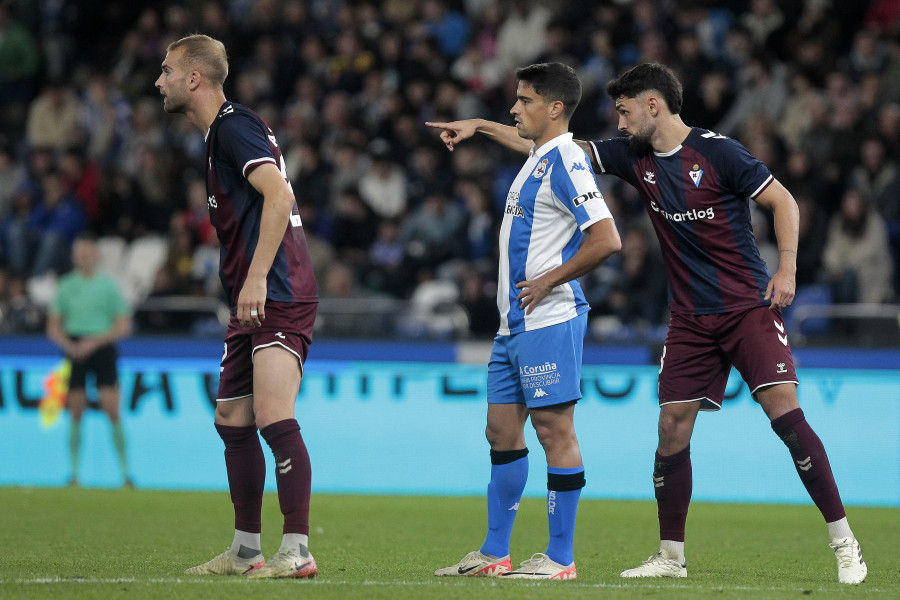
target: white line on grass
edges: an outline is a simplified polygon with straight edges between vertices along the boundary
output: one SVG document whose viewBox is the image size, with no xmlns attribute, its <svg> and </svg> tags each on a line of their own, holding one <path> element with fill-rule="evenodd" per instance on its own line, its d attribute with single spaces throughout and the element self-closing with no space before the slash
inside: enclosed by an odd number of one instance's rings
<svg viewBox="0 0 900 600">
<path fill-rule="evenodd" d="M 36 585 L 69 584 L 120 584 L 124 583 L 141 584 L 210 584 L 235 583 L 243 585 L 252 585 L 252 580 L 240 577 L 208 578 L 80 578 L 76 577 L 70 578 L 57 577 L 51 578 L 17 579 L 0 579 L 0 585 L 17 584 Z M 834 588 L 815 588 L 817 589 L 771 586 L 767 587 L 672 584 L 663 585 L 644 582 L 628 584 L 590 583 L 568 581 L 561 584 L 567 587 L 590 589 L 647 589 L 670 590 L 668 589 L 731 591 L 772 592 L 832 592 Z M 316 579 L 312 580 L 292 580 L 297 583 L 321 586 L 425 586 L 434 585 L 451 586 L 470 585 L 461 580 L 446 579 L 414 581 L 356 581 Z M 484 585 L 496 586 L 501 585 L 514 585 L 530 587 L 546 585 L 544 581 L 518 581 L 509 583 L 485 580 Z M 868 593 L 894 593 L 897 591 L 874 588 L 866 585 L 864 589 Z M 561 585 L 558 581 L 552 585 Z"/>
</svg>

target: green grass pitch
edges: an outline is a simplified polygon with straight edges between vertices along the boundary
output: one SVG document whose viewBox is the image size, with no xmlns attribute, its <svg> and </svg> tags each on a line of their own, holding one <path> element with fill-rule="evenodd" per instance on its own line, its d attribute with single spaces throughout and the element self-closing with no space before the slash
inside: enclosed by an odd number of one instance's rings
<svg viewBox="0 0 900 600">
<path fill-rule="evenodd" d="M 820 515 L 813 506 L 694 503 L 688 521 L 688 580 L 622 580 L 617 573 L 640 563 L 658 548 L 655 503 L 585 500 L 580 503 L 575 548 L 579 580 L 567 582 L 536 582 L 465 578 L 434 578 L 433 569 L 449 565 L 481 545 L 486 520 L 484 498 L 314 495 L 311 510 L 311 548 L 320 566 L 320 578 L 311 581 L 247 580 L 240 577 L 184 576 L 183 569 L 211 558 L 231 544 L 232 512 L 227 492 L 178 492 L 135 490 L 0 488 L 0 598 L 87 598 L 268 599 L 344 598 L 477 599 L 613 598 L 718 599 L 743 598 L 900 598 L 900 509 L 850 507 L 850 523 L 861 542 L 869 568 L 868 580 L 861 586 L 838 585 L 835 562 Z M 522 502 L 511 545 L 514 564 L 546 548 L 547 528 L 542 499 L 526 498 Z M 280 543 L 281 517 L 275 495 L 267 493 L 264 504 L 263 552 L 268 557 Z"/>
</svg>

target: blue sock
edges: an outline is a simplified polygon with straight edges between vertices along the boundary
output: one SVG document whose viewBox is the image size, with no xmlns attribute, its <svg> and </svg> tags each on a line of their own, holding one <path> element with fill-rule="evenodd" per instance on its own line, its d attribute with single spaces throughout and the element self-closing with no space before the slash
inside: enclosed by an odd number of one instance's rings
<svg viewBox="0 0 900 600">
<path fill-rule="evenodd" d="M 527 448 L 521 450 L 505 451 L 491 451 L 491 480 L 488 486 L 487 498 L 488 508 L 488 532 L 480 551 L 485 554 L 501 557 L 508 556 L 510 538 L 519 503 L 527 480 L 528 470 Z"/>
<path fill-rule="evenodd" d="M 550 538 L 546 554 L 554 561 L 566 567 L 574 562 L 573 546 L 577 507 L 582 489 L 585 485 L 584 468 L 582 466 L 573 468 L 548 467 L 548 521 Z"/>
</svg>

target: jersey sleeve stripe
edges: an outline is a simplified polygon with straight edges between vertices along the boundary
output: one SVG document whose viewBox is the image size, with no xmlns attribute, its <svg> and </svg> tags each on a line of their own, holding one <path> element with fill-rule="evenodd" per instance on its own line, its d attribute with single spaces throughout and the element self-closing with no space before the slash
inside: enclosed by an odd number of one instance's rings
<svg viewBox="0 0 900 600">
<path fill-rule="evenodd" d="M 751 194 L 750 198 L 754 198 L 760 194 L 774 179 L 773 175 L 770 174 L 768 178 L 760 186 L 760 187 Z"/>
<path fill-rule="evenodd" d="M 248 175 L 249 171 L 263 163 L 270 163 L 275 164 L 275 160 L 271 157 L 261 157 L 263 158 L 254 159 L 247 162 L 242 169 L 242 173 L 245 178 Z"/>
<path fill-rule="evenodd" d="M 599 168 L 599 171 L 594 171 L 600 173 L 605 173 L 606 171 L 603 165 L 596 147 L 594 142 L 590 140 L 589 144 L 591 148 L 594 160 L 595 160 Z"/>
</svg>

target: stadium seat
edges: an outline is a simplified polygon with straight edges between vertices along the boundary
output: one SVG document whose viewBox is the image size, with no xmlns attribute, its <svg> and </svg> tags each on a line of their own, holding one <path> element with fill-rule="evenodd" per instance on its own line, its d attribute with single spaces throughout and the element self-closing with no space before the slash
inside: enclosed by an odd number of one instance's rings
<svg viewBox="0 0 900 600">
<path fill-rule="evenodd" d="M 797 333 L 803 336 L 819 336 L 828 334 L 831 326 L 830 319 L 826 317 L 810 317 L 799 323 L 793 323 L 792 318 L 797 309 L 806 306 L 823 306 L 832 304 L 832 296 L 829 286 L 822 284 L 811 284 L 798 287 L 792 305 L 783 310 L 786 323 L 792 333 Z"/>
<path fill-rule="evenodd" d="M 469 328 L 468 315 L 458 303 L 459 293 L 458 287 L 453 281 L 438 279 L 424 282 L 416 287 L 411 298 L 409 313 L 401 320 L 398 333 L 404 336 L 449 339 L 465 337 Z"/>
<path fill-rule="evenodd" d="M 122 280 L 122 269 L 126 246 L 126 240 L 119 236 L 105 236 L 98 238 L 97 242 L 98 260 L 97 266 L 98 270 L 102 271 L 112 276 L 121 282 Z"/>
<path fill-rule="evenodd" d="M 26 289 L 28 297 L 34 305 L 44 308 L 49 308 L 55 297 L 58 285 L 58 278 L 53 272 L 38 276 L 33 276 L 27 279 L 26 284 Z"/>
<path fill-rule="evenodd" d="M 157 235 L 149 235 L 134 240 L 127 247 L 123 261 L 122 271 L 123 293 L 131 306 L 135 306 L 147 296 L 151 290 L 157 272 L 167 258 L 168 248 L 165 238 Z"/>
</svg>

